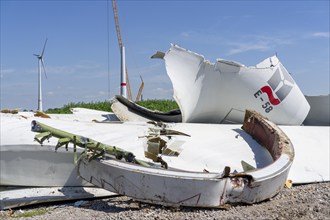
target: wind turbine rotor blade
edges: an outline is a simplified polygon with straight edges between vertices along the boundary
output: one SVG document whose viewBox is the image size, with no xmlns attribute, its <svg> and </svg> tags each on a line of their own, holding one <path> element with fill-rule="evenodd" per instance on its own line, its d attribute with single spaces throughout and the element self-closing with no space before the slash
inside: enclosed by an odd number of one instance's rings
<svg viewBox="0 0 330 220">
<path fill-rule="evenodd" d="M 41 62 L 42 66 L 46 79 L 47 79 L 46 69 L 45 68 L 43 59 L 41 57 Z"/>
<path fill-rule="evenodd" d="M 43 57 L 44 52 L 45 50 L 46 44 L 48 40 L 48 38 L 46 38 L 42 52 L 40 56 Z"/>
</svg>

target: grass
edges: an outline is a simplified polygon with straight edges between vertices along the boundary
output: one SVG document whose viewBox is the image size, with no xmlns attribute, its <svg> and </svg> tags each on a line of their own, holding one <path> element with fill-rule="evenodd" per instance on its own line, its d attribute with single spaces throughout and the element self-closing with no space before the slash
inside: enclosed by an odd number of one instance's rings
<svg viewBox="0 0 330 220">
<path fill-rule="evenodd" d="M 163 112 L 167 112 L 172 110 L 177 109 L 179 108 L 177 104 L 174 100 L 147 100 L 143 101 L 137 102 L 137 104 L 142 106 L 148 109 L 153 110 L 157 110 Z"/>
<path fill-rule="evenodd" d="M 76 107 L 92 109 L 110 112 L 112 112 L 110 102 L 106 101 L 102 102 L 97 102 L 83 103 L 85 102 L 71 103 L 67 104 L 60 108 L 57 108 L 49 109 L 44 113 L 53 114 L 69 114 L 71 113 L 70 109 L 72 108 L 76 108 Z"/>
<path fill-rule="evenodd" d="M 49 211 L 45 208 L 37 208 L 32 210 L 31 210 L 20 213 L 16 213 L 10 217 L 17 218 L 25 218 L 37 216 L 46 214 Z"/>
<path fill-rule="evenodd" d="M 97 102 L 83 103 L 85 102 L 71 103 L 67 104 L 60 108 L 57 108 L 49 109 L 44 113 L 51 114 L 69 114 L 71 113 L 70 109 L 78 107 L 83 108 L 93 109 L 103 111 L 112 112 L 111 108 L 111 104 L 108 100 L 103 102 Z M 173 100 L 159 100 L 153 99 L 155 100 L 149 100 L 141 101 L 137 102 L 137 104 L 142 106 L 151 110 L 156 110 L 164 112 L 166 112 L 170 111 L 174 109 L 178 109 L 178 107 L 177 103 Z"/>
</svg>

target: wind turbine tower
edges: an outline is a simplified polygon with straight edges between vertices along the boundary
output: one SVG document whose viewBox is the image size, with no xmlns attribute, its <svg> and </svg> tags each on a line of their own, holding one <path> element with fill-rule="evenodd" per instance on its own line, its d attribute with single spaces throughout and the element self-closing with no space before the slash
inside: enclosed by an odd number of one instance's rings
<svg viewBox="0 0 330 220">
<path fill-rule="evenodd" d="M 40 55 L 36 54 L 32 54 L 37 57 L 38 61 L 38 109 L 36 110 L 41 111 L 43 111 L 42 102 L 42 86 L 41 71 L 42 67 L 46 78 L 47 78 L 46 72 L 44 64 L 43 57 L 46 45 L 48 39 L 47 38 L 44 44 L 43 49 Z"/>
</svg>

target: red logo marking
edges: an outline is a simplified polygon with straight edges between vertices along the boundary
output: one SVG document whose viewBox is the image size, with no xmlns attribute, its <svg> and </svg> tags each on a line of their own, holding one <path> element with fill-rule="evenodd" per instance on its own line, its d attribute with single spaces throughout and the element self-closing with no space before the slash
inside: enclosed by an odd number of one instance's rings
<svg viewBox="0 0 330 220">
<path fill-rule="evenodd" d="M 261 88 L 261 91 L 264 93 L 266 93 L 271 104 L 276 105 L 280 104 L 281 101 L 278 99 L 274 97 L 272 89 L 268 86 L 265 86 Z"/>
</svg>

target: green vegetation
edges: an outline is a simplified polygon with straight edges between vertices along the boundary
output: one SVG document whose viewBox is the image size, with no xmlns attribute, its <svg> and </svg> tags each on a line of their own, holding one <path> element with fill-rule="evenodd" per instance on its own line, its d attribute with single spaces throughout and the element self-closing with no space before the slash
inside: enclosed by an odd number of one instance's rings
<svg viewBox="0 0 330 220">
<path fill-rule="evenodd" d="M 103 102 L 99 102 L 83 103 L 85 102 L 71 103 L 67 104 L 60 108 L 57 108 L 49 109 L 44 113 L 51 114 L 69 114 L 71 113 L 70 109 L 78 107 L 83 108 L 93 109 L 103 111 L 112 112 L 111 108 L 111 104 L 108 100 Z M 164 112 L 170 111 L 174 109 L 178 109 L 178 107 L 177 103 L 173 100 L 144 100 L 146 101 L 141 101 L 137 102 L 137 104 L 142 106 L 151 110 L 156 110 Z"/>
<path fill-rule="evenodd" d="M 179 108 L 177 104 L 174 100 L 147 100 L 143 101 L 137 102 L 137 104 L 151 110 L 157 110 L 163 112 L 167 112 L 172 110 L 177 109 Z"/>
<path fill-rule="evenodd" d="M 37 216 L 46 214 L 49 211 L 45 208 L 37 208 L 35 209 L 31 209 L 33 210 L 22 212 L 24 213 L 19 213 L 15 212 L 15 214 L 11 217 L 18 218 L 24 218 Z"/>
<path fill-rule="evenodd" d="M 103 111 L 111 112 L 111 104 L 107 101 L 103 101 L 105 102 L 99 102 L 83 103 L 85 102 L 71 103 L 67 104 L 60 108 L 49 109 L 44 113 L 53 114 L 69 114 L 71 113 L 70 109 L 73 108 L 79 107 L 80 108 L 85 108 L 98 110 Z"/>
</svg>

